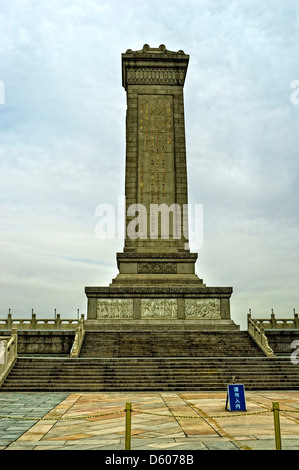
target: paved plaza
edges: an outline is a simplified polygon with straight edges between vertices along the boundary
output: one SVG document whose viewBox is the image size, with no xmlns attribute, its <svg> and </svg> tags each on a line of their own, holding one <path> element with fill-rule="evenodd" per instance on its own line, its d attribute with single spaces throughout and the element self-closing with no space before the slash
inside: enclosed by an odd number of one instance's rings
<svg viewBox="0 0 299 470">
<path fill-rule="evenodd" d="M 125 450 L 125 404 L 131 401 L 133 410 L 131 434 L 132 438 L 131 445 L 132 450 L 182 451 L 191 450 L 275 450 L 274 424 L 272 408 L 272 402 L 277 400 L 280 404 L 280 424 L 283 450 L 299 450 L 299 392 L 266 392 L 246 392 L 247 411 L 242 413 L 225 411 L 226 392 L 163 392 L 67 393 L 29 392 L 20 393 L 0 392 L 0 450 Z"/>
</svg>

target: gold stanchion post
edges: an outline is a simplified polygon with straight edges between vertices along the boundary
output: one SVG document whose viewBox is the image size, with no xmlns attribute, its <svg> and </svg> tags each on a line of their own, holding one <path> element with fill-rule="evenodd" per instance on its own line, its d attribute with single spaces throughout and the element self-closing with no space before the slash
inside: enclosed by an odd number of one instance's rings
<svg viewBox="0 0 299 470">
<path fill-rule="evenodd" d="M 280 425 L 279 408 L 279 402 L 272 402 L 272 408 L 274 416 L 274 420 L 275 436 L 276 450 L 282 450 L 281 439 Z"/>
<path fill-rule="evenodd" d="M 128 403 L 127 401 L 125 410 L 126 412 L 126 416 L 125 435 L 125 450 L 131 450 L 131 419 L 132 405 L 129 401 Z"/>
</svg>

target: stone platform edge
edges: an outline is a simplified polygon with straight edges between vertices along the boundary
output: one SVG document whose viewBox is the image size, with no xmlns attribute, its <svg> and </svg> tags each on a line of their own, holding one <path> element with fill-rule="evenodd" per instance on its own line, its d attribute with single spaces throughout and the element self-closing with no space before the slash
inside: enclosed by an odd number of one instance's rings
<svg viewBox="0 0 299 470">
<path fill-rule="evenodd" d="M 109 332 L 149 332 L 182 333 L 186 332 L 223 331 L 240 331 L 240 326 L 235 324 L 233 320 L 220 320 L 215 321 L 210 319 L 182 320 L 172 319 L 174 320 L 160 319 L 139 319 L 137 323 L 135 319 L 102 319 L 90 320 L 86 319 L 84 325 L 86 333 L 90 331 Z"/>
<path fill-rule="evenodd" d="M 233 287 L 208 287 L 199 285 L 198 287 L 178 286 L 173 287 L 145 286 L 131 287 L 127 286 L 123 287 L 105 286 L 93 287 L 85 286 L 85 292 L 88 297 L 124 297 L 138 297 L 142 296 L 151 297 L 160 297 L 164 298 L 169 296 L 174 297 L 197 298 L 213 298 L 217 297 L 224 298 L 229 298 L 233 291 Z"/>
</svg>

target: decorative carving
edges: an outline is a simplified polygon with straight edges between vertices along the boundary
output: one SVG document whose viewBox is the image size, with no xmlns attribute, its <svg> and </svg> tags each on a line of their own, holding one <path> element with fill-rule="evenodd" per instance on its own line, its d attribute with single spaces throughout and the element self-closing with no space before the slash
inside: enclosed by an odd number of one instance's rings
<svg viewBox="0 0 299 470">
<path fill-rule="evenodd" d="M 185 299 L 185 314 L 186 318 L 221 318 L 220 299 Z"/>
<path fill-rule="evenodd" d="M 183 85 L 185 77 L 185 72 L 186 71 L 169 67 L 170 68 L 163 68 L 146 67 L 142 68 L 133 69 L 127 68 L 127 84 L 154 84 L 177 85 Z"/>
<path fill-rule="evenodd" d="M 97 318 L 133 318 L 133 299 L 116 299 L 98 299 L 97 304 Z"/>
<path fill-rule="evenodd" d="M 177 299 L 141 299 L 141 318 L 177 318 Z"/>
<path fill-rule="evenodd" d="M 132 49 L 127 49 L 126 52 L 127 54 L 131 54 L 150 53 L 161 53 L 161 52 L 173 54 L 178 54 L 183 55 L 185 54 L 183 50 L 180 50 L 176 52 L 170 51 L 169 52 L 164 44 L 159 45 L 159 47 L 157 48 L 151 48 L 148 44 L 144 44 L 142 49 L 137 51 L 133 51 Z"/>
<path fill-rule="evenodd" d="M 138 266 L 138 273 L 141 274 L 176 274 L 177 272 L 177 267 L 175 263 L 139 263 Z"/>
</svg>

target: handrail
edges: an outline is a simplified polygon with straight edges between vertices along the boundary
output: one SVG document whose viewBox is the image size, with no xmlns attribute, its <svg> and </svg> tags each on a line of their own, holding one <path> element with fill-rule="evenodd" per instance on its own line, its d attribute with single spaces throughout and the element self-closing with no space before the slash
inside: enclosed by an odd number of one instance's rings
<svg viewBox="0 0 299 470">
<path fill-rule="evenodd" d="M 257 344 L 263 351 L 267 356 L 274 356 L 274 352 L 273 351 L 269 345 L 268 340 L 264 332 L 264 331 L 263 327 L 258 326 L 256 322 L 256 320 L 251 318 L 251 314 L 249 313 L 247 317 L 248 319 L 248 332 L 253 339 Z"/>
<path fill-rule="evenodd" d="M 11 313 L 9 313 L 7 319 L 0 319 L 0 330 L 9 330 L 15 327 L 19 330 L 41 330 L 52 329 L 75 330 L 80 321 L 84 320 L 84 314 L 81 314 L 81 319 L 61 319 L 60 314 L 57 314 L 55 319 L 37 319 L 36 314 L 32 313 L 32 319 L 13 319 Z"/>
<path fill-rule="evenodd" d="M 273 314 L 273 309 L 270 318 L 264 318 L 254 319 L 255 324 L 266 329 L 299 329 L 299 320 L 298 315 L 295 311 L 295 309 L 293 310 L 294 316 L 294 318 L 276 318 L 274 312 Z M 247 314 L 251 316 L 251 313 Z"/>
<path fill-rule="evenodd" d="M 14 365 L 17 358 L 17 329 L 13 328 L 11 333 L 11 337 L 8 341 L 4 340 L 0 341 L 1 348 L 0 349 L 0 388 L 10 371 Z"/>
<path fill-rule="evenodd" d="M 72 348 L 71 347 L 70 357 L 77 357 L 79 356 L 84 337 L 85 333 L 84 324 L 84 320 L 82 317 L 78 326 L 77 324 L 75 336 Z"/>
</svg>

